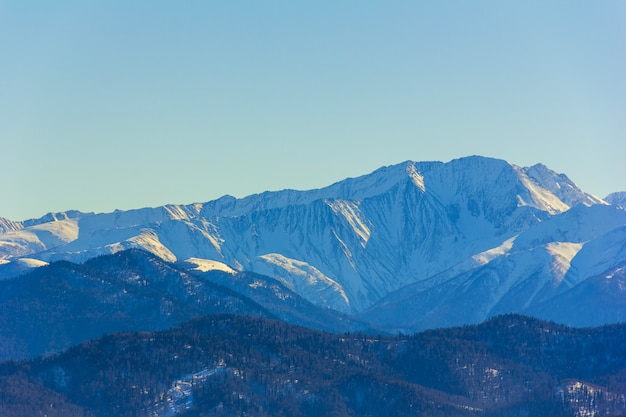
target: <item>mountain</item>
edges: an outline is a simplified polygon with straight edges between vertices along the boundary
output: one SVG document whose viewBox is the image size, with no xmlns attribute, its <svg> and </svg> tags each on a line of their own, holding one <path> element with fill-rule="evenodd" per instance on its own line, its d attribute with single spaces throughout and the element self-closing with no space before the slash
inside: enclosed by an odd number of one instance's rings
<svg viewBox="0 0 626 417">
<path fill-rule="evenodd" d="M 579 327 L 626 321 L 626 287 L 623 283 L 623 270 L 626 263 L 626 211 L 613 206 L 599 205 L 588 207 L 581 205 L 551 217 L 514 236 L 496 248 L 477 254 L 469 260 L 470 265 L 462 264 L 429 279 L 403 288 L 389 295 L 359 315 L 361 319 L 372 322 L 375 326 L 398 329 L 402 331 L 478 323 L 489 317 L 510 312 L 522 313 Z"/>
<path fill-rule="evenodd" d="M 359 320 L 352 316 L 330 309 L 316 306 L 292 291 L 279 281 L 263 275 L 249 272 L 227 272 L 216 270 L 199 271 L 192 268 L 191 273 L 220 286 L 226 287 L 254 301 L 272 314 L 272 316 L 286 322 L 325 331 L 336 332 L 357 331 L 371 333 L 386 333 L 386 330 L 373 328 L 369 323 Z M 188 264 L 189 260 L 183 264 Z"/>
<path fill-rule="evenodd" d="M 170 328 L 192 318 L 219 313 L 233 313 L 276 318 L 292 323 L 337 332 L 368 328 L 363 324 L 313 305 L 269 278 L 251 274 L 237 274 L 231 278 L 245 286 L 250 285 L 256 289 L 249 297 L 242 295 L 243 290 L 235 291 L 218 284 L 220 277 L 201 277 L 179 269 L 152 254 L 135 249 L 94 258 L 81 265 L 63 261 L 54 262 L 21 277 L 0 281 L 0 360 L 17 360 L 55 353 L 111 332 L 136 330 L 146 331 Z"/>
<path fill-rule="evenodd" d="M 626 207 L 626 191 L 621 191 L 623 192 L 615 192 L 608 195 L 604 200 L 609 203 L 614 205 L 618 205 L 622 207 Z"/>
<path fill-rule="evenodd" d="M 247 314 L 271 316 L 271 314 L 252 301 L 232 291 L 200 279 L 186 272 L 177 270 L 154 255 L 136 250 L 129 250 L 112 255 L 96 257 L 81 265 L 63 261 L 55 262 L 16 279 L 0 280 L 0 360 L 28 358 L 57 352 L 87 340 L 94 339 L 106 333 L 127 330 L 149 330 L 164 329 L 181 323 L 191 318 L 213 313 L 233 312 Z"/>
<path fill-rule="evenodd" d="M 115 334 L 91 341 L 49 358 L 0 365 L 0 414 L 8 417 L 30 415 L 98 416 L 222 416 L 243 415 L 266 416 L 396 416 L 509 417 L 526 415 L 558 417 L 590 415 L 615 416 L 626 412 L 626 350 L 626 325 L 616 325 L 597 328 L 575 329 L 514 315 L 501 316 L 480 325 L 424 332 L 412 336 L 376 337 L 359 334 L 333 335 L 262 318 L 227 315 L 200 318 L 166 331 Z"/>
<path fill-rule="evenodd" d="M 252 272 L 270 277 L 317 306 L 355 315 L 376 325 L 407 331 L 433 327 L 479 322 L 493 315 L 509 312 L 546 312 L 542 307 L 588 280 L 611 276 L 625 260 L 622 229 L 626 223 L 626 210 L 582 191 L 563 174 L 557 174 L 545 166 L 520 167 L 502 160 L 473 156 L 444 163 L 411 161 L 378 169 L 370 174 L 345 180 L 317 190 L 268 192 L 239 199 L 228 196 L 202 204 L 176 205 L 100 214 L 67 212 L 17 224 L 6 222 L 0 237 L 0 277 L 9 278 L 23 271 L 17 263 L 28 266 L 60 260 L 83 262 L 94 257 L 136 247 L 193 270 L 214 268 L 224 271 Z M 603 290 L 598 289 L 594 306 L 602 306 Z M 602 317 L 622 317 L 611 313 Z"/>
</svg>

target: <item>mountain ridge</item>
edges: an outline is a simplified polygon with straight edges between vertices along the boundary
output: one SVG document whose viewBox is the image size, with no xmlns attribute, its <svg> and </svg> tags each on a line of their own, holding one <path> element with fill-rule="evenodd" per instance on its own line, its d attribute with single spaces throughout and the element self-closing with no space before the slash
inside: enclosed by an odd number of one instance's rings
<svg viewBox="0 0 626 417">
<path fill-rule="evenodd" d="M 249 273 L 237 273 L 186 271 L 181 266 L 165 262 L 152 253 L 137 249 L 131 249 L 93 258 L 81 265 L 66 261 L 57 261 L 19 277 L 0 281 L 0 360 L 19 360 L 55 353 L 107 333 L 126 331 L 149 331 L 163 329 L 178 325 L 187 320 L 211 314 L 227 313 L 279 319 L 286 322 L 333 332 L 368 330 L 367 325 L 347 316 L 314 306 L 279 283 L 269 278 Z"/>
<path fill-rule="evenodd" d="M 518 304 L 527 308 L 535 304 L 535 292 L 552 284 L 560 288 L 546 292 L 554 296 L 576 284 L 565 279 L 572 265 L 583 265 L 577 282 L 599 274 L 590 255 L 584 265 L 577 259 L 590 239 L 582 239 L 587 229 L 602 230 L 604 235 L 594 234 L 593 240 L 609 246 L 612 230 L 626 223 L 624 210 L 583 191 L 563 174 L 558 174 L 541 164 L 524 168 L 499 159 L 472 156 L 447 162 L 405 162 L 380 168 L 369 174 L 344 180 L 319 189 L 306 191 L 285 190 L 261 193 L 238 199 L 228 196 L 205 203 L 166 206 L 83 216 L 75 212 L 19 229 L 0 233 L 0 277 L 9 277 L 20 259 L 33 259 L 32 264 L 65 259 L 80 263 L 95 256 L 137 247 L 153 253 L 167 261 L 206 260 L 239 271 L 249 271 L 272 277 L 316 305 L 348 313 L 363 313 L 394 292 L 417 288 L 438 280 L 456 277 L 458 284 L 448 288 L 442 298 L 451 300 L 460 295 L 455 293 L 478 279 L 474 272 L 490 268 L 491 284 L 473 301 L 486 312 L 513 288 L 520 288 Z M 496 264 L 515 272 L 519 283 L 500 279 Z M 621 261 L 622 252 L 614 251 L 615 257 L 598 259 L 607 268 Z M 534 257 L 519 249 L 525 238 L 528 250 L 539 255 Z M 533 284 L 526 275 L 539 270 Z M 562 216 L 570 211 L 581 216 Z"/>
<path fill-rule="evenodd" d="M 370 173 L 337 181 L 330 185 L 315 189 L 305 190 L 286 189 L 274 191 L 265 191 L 238 198 L 227 194 L 216 199 L 201 203 L 179 204 L 168 204 L 156 207 L 148 207 L 126 210 L 116 210 L 106 213 L 84 212 L 73 210 L 46 213 L 42 217 L 17 221 L 0 217 L 0 223 L 4 221 L 21 225 L 26 227 L 52 221 L 95 215 L 113 215 L 128 211 L 138 211 L 158 209 L 184 209 L 190 213 L 197 212 L 198 207 L 210 210 L 207 214 L 222 213 L 231 209 L 235 210 L 229 215 L 239 215 L 252 207 L 257 210 L 258 201 L 272 195 L 287 195 L 288 204 L 298 204 L 298 198 L 306 194 L 315 196 L 301 200 L 308 203 L 313 200 L 323 198 L 329 198 L 326 193 L 322 198 L 318 193 L 330 191 L 336 195 L 332 198 L 351 198 L 350 194 L 357 194 L 365 189 L 375 192 L 381 188 L 389 188 L 404 178 L 408 167 L 418 165 L 422 170 L 452 164 L 470 161 L 492 161 L 513 167 L 533 179 L 540 185 L 548 189 L 560 190 L 555 185 L 557 178 L 567 183 L 569 189 L 574 189 L 574 197 L 570 197 L 567 203 L 574 205 L 583 202 L 594 204 L 601 204 L 603 200 L 591 194 L 583 193 L 586 197 L 581 201 L 580 189 L 564 174 L 557 174 L 542 163 L 538 163 L 529 167 L 520 167 L 500 159 L 473 155 L 452 160 L 448 162 L 432 161 L 419 161 L 408 160 L 395 164 L 380 167 Z M 363 179 L 376 179 L 365 185 L 361 184 Z M 626 192 L 616 192 L 609 195 L 620 196 Z M 369 187 L 372 182 L 378 186 L 373 188 Z M 263 207 L 267 209 L 273 207 Z"/>
</svg>

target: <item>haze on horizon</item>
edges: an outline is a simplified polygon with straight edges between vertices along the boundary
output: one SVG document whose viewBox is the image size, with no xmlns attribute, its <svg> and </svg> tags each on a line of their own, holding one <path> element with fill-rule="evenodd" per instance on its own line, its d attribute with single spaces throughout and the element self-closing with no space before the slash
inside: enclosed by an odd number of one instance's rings
<svg viewBox="0 0 626 417">
<path fill-rule="evenodd" d="M 174 203 L 204 202 L 229 194 L 239 197 L 268 190 L 319 188 L 348 177 L 366 174 L 381 166 L 409 160 L 447 160 L 475 154 L 504 159 L 524 167 L 540 162 L 571 177 L 582 189 L 600 197 L 626 189 L 626 47 L 626 3 L 620 1 L 486 2 L 435 3 L 402 1 L 290 2 L 88 2 L 0 1 L 0 44 L 4 59 L 0 69 L 0 179 L 0 217 L 21 220 L 68 209 L 102 212 Z"/>
</svg>

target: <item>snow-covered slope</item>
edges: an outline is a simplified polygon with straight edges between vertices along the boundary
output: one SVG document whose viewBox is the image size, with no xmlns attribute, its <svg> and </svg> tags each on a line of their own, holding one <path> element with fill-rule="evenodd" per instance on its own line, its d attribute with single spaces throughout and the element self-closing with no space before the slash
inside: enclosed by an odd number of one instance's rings
<svg viewBox="0 0 626 417">
<path fill-rule="evenodd" d="M 586 206 L 580 205 L 536 224 L 497 247 L 473 256 L 459 265 L 428 280 L 407 286 L 389 295 L 369 309 L 361 313 L 360 317 L 378 326 L 406 331 L 481 322 L 489 317 L 510 312 L 534 315 L 546 319 L 570 317 L 566 324 L 575 325 L 603 324 L 596 316 L 620 318 L 626 313 L 617 311 L 620 304 L 605 305 L 606 298 L 614 297 L 607 289 L 600 297 L 600 291 L 595 291 L 593 299 L 585 299 L 585 292 L 576 292 L 581 298 L 577 301 L 597 307 L 597 316 L 575 314 L 578 303 L 562 295 L 577 287 L 584 287 L 591 277 L 610 273 L 626 262 L 626 212 L 613 206 L 602 205 Z M 557 305 L 556 300 L 568 299 L 569 304 L 562 301 Z"/>
<path fill-rule="evenodd" d="M 623 211 L 581 190 L 563 174 L 557 174 L 541 164 L 526 169 L 501 160 L 473 156 L 447 162 L 408 162 L 381 168 L 368 175 L 347 179 L 318 190 L 268 192 L 239 199 L 228 196 L 202 204 L 176 205 L 100 214 L 51 215 L 49 221 L 27 222 L 0 233 L 0 259 L 8 265 L 22 256 L 46 262 L 62 259 L 83 261 L 95 256 L 133 247 L 143 248 L 169 261 L 198 260 L 194 268 L 248 270 L 271 276 L 315 304 L 347 312 L 363 312 L 375 305 L 399 305 L 393 294 L 399 291 L 409 298 L 424 291 L 432 302 L 441 304 L 436 297 L 455 301 L 461 286 L 476 281 L 480 270 L 498 282 L 483 281 L 486 292 L 475 292 L 475 297 L 488 295 L 491 301 L 483 306 L 482 315 L 505 310 L 514 288 L 525 288 L 515 303 L 516 308 L 524 308 L 538 296 L 545 297 L 558 293 L 543 290 L 556 282 L 570 286 L 585 280 L 589 270 L 597 274 L 600 268 L 591 256 L 577 275 L 571 271 L 586 244 L 626 224 Z M 598 262 L 605 265 L 621 260 L 598 255 Z M 403 315 L 418 315 L 418 310 L 401 308 Z M 371 319 L 382 320 L 381 314 Z"/>
<path fill-rule="evenodd" d="M 595 196 L 589 194 L 581 193 L 581 191 L 565 174 L 558 174 L 548 168 L 542 164 L 537 164 L 531 167 L 522 169 L 529 179 L 548 191 L 557 197 L 567 205 L 572 206 L 579 204 L 589 205 L 598 204 L 605 204 L 602 200 Z"/>
<path fill-rule="evenodd" d="M 73 219 L 65 219 L 63 220 L 56 220 L 18 229 L 10 230 L 0 234 L 0 255 L 4 260 L 41 252 L 55 248 L 76 240 L 78 236 L 78 227 L 77 220 Z"/>
</svg>

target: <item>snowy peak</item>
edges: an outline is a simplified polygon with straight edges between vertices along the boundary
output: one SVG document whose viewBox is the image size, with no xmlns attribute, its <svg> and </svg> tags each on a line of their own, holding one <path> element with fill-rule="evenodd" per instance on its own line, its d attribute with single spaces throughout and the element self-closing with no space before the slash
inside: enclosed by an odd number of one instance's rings
<svg viewBox="0 0 626 417">
<path fill-rule="evenodd" d="M 551 170 L 543 164 L 537 164 L 531 167 L 521 169 L 532 181 L 559 198 L 562 202 L 571 207 L 580 204 L 588 206 L 595 204 L 604 204 L 604 201 L 593 195 L 584 192 L 564 174 L 559 174 Z"/>
<path fill-rule="evenodd" d="M 306 191 L 286 190 L 256 194 L 240 199 L 228 196 L 204 204 L 200 215 L 205 217 L 218 216 L 239 216 L 263 210 L 270 210 L 287 206 L 309 204 L 317 200 L 329 199 L 346 200 L 363 200 L 384 194 L 408 181 L 424 193 L 428 193 L 445 203 L 453 202 L 460 195 L 471 195 L 490 198 L 487 204 L 522 206 L 531 206 L 552 214 L 562 212 L 577 204 L 603 204 L 602 200 L 592 195 L 585 193 L 563 174 L 558 174 L 541 164 L 526 168 L 519 167 L 502 160 L 477 156 L 455 159 L 447 163 L 407 161 L 399 164 L 382 167 L 366 175 L 346 179 L 320 189 Z"/>
<path fill-rule="evenodd" d="M 374 197 L 383 194 L 387 192 L 399 184 L 403 184 L 410 180 L 419 188 L 424 192 L 423 180 L 415 162 L 411 161 L 407 161 L 402 163 L 380 168 L 369 174 L 353 178 L 349 178 L 322 189 L 320 191 L 326 194 L 326 198 L 347 199 L 365 199 Z"/>
<path fill-rule="evenodd" d="M 50 222 L 68 220 L 78 219 L 84 216 L 94 214 L 92 213 L 85 213 L 75 210 L 68 210 L 70 211 L 58 212 L 52 212 L 48 213 L 40 218 L 36 219 L 31 219 L 21 222 L 24 227 L 28 227 Z"/>
<path fill-rule="evenodd" d="M 610 204 L 622 207 L 622 208 L 626 208 L 626 191 L 621 191 L 623 192 L 615 192 L 608 195 L 604 200 Z"/>
<path fill-rule="evenodd" d="M 453 160 L 447 163 L 433 162 L 407 162 L 407 173 L 419 175 L 418 183 L 423 190 L 434 195 L 445 204 L 456 204 L 459 199 L 476 201 L 483 200 L 483 205 L 510 210 L 519 206 L 529 206 L 551 214 L 561 213 L 578 204 L 592 205 L 605 203 L 600 199 L 584 192 L 563 174 L 558 174 L 541 164 L 530 167 L 520 167 L 502 160 L 477 156 L 471 156 Z"/>
<path fill-rule="evenodd" d="M 307 205 L 319 200 L 329 199 L 346 200 L 359 200 L 376 196 L 385 193 L 400 183 L 410 179 L 419 184 L 419 174 L 415 172 L 415 162 L 408 161 L 404 163 L 380 168 L 369 174 L 353 178 L 348 178 L 323 188 L 304 191 L 294 190 L 268 191 L 263 193 L 251 195 L 240 199 L 227 195 L 204 204 L 199 215 L 205 217 L 221 216 L 232 217 L 248 215 L 254 212 L 273 210 L 298 205 Z"/>
<path fill-rule="evenodd" d="M 11 231 L 15 231 L 20 229 L 24 227 L 23 226 L 22 222 L 13 221 L 11 220 L 0 217 L 0 233 L 5 233 Z"/>
</svg>

